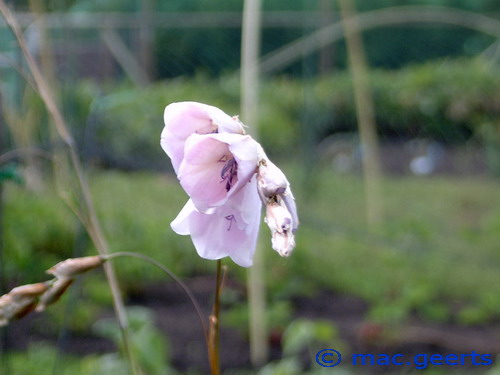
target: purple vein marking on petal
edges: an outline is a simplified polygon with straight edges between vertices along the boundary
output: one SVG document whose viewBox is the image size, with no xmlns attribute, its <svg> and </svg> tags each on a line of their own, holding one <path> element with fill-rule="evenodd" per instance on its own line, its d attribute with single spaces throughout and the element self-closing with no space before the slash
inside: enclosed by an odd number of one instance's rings
<svg viewBox="0 0 500 375">
<path fill-rule="evenodd" d="M 231 229 L 231 227 L 233 223 L 233 221 L 236 222 L 236 220 L 235 216 L 231 214 L 232 215 L 229 215 L 225 216 L 225 219 L 229 221 L 229 225 L 227 231 L 230 231 Z"/>
<path fill-rule="evenodd" d="M 233 184 L 233 180 L 234 178 L 237 174 L 237 168 L 238 164 L 234 158 L 232 158 L 227 160 L 224 166 L 221 171 L 221 175 L 222 182 L 226 181 L 226 191 L 230 190 Z M 218 161 L 224 161 L 225 156 Z"/>
</svg>

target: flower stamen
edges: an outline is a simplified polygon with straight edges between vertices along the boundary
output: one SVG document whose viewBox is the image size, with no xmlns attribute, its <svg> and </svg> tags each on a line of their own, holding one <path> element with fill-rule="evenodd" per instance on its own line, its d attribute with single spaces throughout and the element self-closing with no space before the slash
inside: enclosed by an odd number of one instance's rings
<svg viewBox="0 0 500 375">
<path fill-rule="evenodd" d="M 233 185 L 235 178 L 237 175 L 237 168 L 238 164 L 234 158 L 229 159 L 225 156 L 219 161 L 224 161 L 226 162 L 224 166 L 221 171 L 221 175 L 220 175 L 222 180 L 221 182 L 225 181 L 226 183 L 226 191 L 229 191 Z M 227 158 L 224 160 L 222 159 Z"/>
<path fill-rule="evenodd" d="M 234 221 L 235 223 L 236 221 L 236 220 L 235 216 L 231 214 L 232 215 L 229 215 L 225 216 L 225 219 L 229 221 L 229 225 L 227 231 L 230 231 L 231 227 Z"/>
</svg>

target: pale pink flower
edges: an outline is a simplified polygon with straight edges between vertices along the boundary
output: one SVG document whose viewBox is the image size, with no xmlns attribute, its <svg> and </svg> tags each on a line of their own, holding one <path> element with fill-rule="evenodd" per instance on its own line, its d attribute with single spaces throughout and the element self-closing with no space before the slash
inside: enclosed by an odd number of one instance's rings
<svg viewBox="0 0 500 375">
<path fill-rule="evenodd" d="M 177 172 L 180 164 L 184 156 L 184 144 L 187 138 L 193 134 L 208 134 L 217 132 L 226 133 L 244 134 L 243 126 L 237 117 L 231 117 L 218 108 L 205 104 L 194 102 L 179 102 L 177 103 L 172 103 L 165 108 L 164 115 L 164 120 L 165 126 L 161 134 L 161 145 L 164 150 L 171 159 L 175 172 Z"/>
<path fill-rule="evenodd" d="M 189 234 L 200 256 L 207 259 L 218 259 L 228 256 L 237 264 L 246 267 L 251 266 L 259 228 L 261 204 L 256 187 L 256 173 L 262 147 L 249 136 L 236 134 L 219 133 L 202 135 L 193 134 L 185 141 L 184 156 L 178 170 L 178 177 L 182 186 L 191 198 L 171 225 L 175 232 L 182 234 Z"/>
<path fill-rule="evenodd" d="M 177 234 L 190 235 L 199 256 L 208 259 L 219 259 L 228 256 L 236 263 L 244 267 L 251 267 L 260 223 L 261 201 L 266 204 L 268 214 L 266 220 L 273 234 L 273 248 L 283 256 L 288 256 L 295 244 L 293 235 L 298 225 L 295 203 L 285 176 L 275 165 L 270 162 L 259 144 L 249 136 L 244 134 L 243 126 L 236 117 L 230 117 L 217 108 L 200 103 L 188 102 L 172 103 L 165 108 L 165 126 L 161 138 L 161 146 L 170 157 L 179 180 L 190 199 L 170 226 Z"/>
</svg>

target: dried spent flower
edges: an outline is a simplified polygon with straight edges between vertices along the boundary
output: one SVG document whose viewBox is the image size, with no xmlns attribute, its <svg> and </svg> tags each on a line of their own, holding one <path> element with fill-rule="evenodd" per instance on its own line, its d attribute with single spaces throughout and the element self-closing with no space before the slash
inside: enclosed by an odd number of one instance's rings
<svg viewBox="0 0 500 375">
<path fill-rule="evenodd" d="M 0 326 L 5 326 L 11 319 L 19 319 L 26 315 L 35 309 L 39 296 L 40 296 L 47 291 L 48 287 L 47 283 L 37 283 L 35 284 L 30 284 L 17 287 L 13 289 L 7 294 L 0 297 Z"/>
<path fill-rule="evenodd" d="M 0 297 L 0 327 L 7 325 L 10 319 L 14 316 L 12 307 L 13 301 L 12 297 L 8 294 L 6 294 Z"/>
<path fill-rule="evenodd" d="M 266 204 L 266 214 L 265 221 L 271 230 L 272 236 L 272 246 L 282 257 L 288 257 L 291 253 L 295 245 L 294 235 L 292 226 L 293 222 L 292 216 L 286 207 L 285 207 L 276 201 L 271 201 Z"/>
<path fill-rule="evenodd" d="M 35 311 L 40 312 L 44 311 L 48 305 L 52 304 L 58 301 L 59 299 L 73 282 L 74 279 L 64 278 L 57 279 L 51 284 L 49 289 L 41 296 L 38 304 L 36 307 Z"/>
<path fill-rule="evenodd" d="M 264 158 L 260 160 L 257 175 L 257 188 L 262 201 L 266 205 L 271 202 L 277 201 L 281 204 L 285 206 L 292 218 L 291 228 L 293 233 L 297 230 L 299 223 L 295 201 L 290 188 L 290 185 L 283 172 L 264 155 Z"/>
<path fill-rule="evenodd" d="M 262 158 L 259 163 L 259 172 L 257 176 L 258 190 L 262 200 L 265 201 L 265 198 L 271 198 L 277 195 L 282 194 L 285 192 L 289 185 L 289 184 L 283 172 L 273 163 L 270 160 Z"/>
<path fill-rule="evenodd" d="M 294 234 L 298 227 L 299 223 L 295 201 L 289 183 L 284 174 L 280 169 L 264 156 L 264 158 L 260 160 L 257 175 L 258 189 L 259 195 L 266 208 L 266 214 L 265 221 L 268 225 L 272 234 L 272 246 L 282 257 L 288 257 L 295 246 Z"/>
<path fill-rule="evenodd" d="M 105 259 L 99 256 L 87 256 L 89 257 L 72 258 L 59 262 L 48 270 L 47 269 L 47 273 L 61 279 L 70 279 L 78 275 L 100 266 L 105 262 Z"/>
<path fill-rule="evenodd" d="M 11 290 L 8 294 L 12 296 L 15 300 L 32 297 L 37 297 L 44 293 L 48 288 L 47 283 L 37 283 L 33 284 L 29 284 L 16 287 Z"/>
</svg>

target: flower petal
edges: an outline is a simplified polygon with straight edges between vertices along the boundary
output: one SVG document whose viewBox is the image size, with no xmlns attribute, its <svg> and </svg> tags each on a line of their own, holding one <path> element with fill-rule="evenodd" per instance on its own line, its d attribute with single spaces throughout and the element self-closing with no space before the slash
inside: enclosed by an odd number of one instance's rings
<svg viewBox="0 0 500 375">
<path fill-rule="evenodd" d="M 186 204 L 177 217 L 170 225 L 177 234 L 190 235 L 198 253 L 202 257 L 208 259 L 219 259 L 228 256 L 237 264 L 244 267 L 252 266 L 252 260 L 256 245 L 260 219 L 260 201 L 256 190 L 255 181 L 251 182 L 232 197 L 225 205 L 216 208 L 208 214 L 199 212 L 191 200 Z"/>
<path fill-rule="evenodd" d="M 161 145 L 164 150 L 171 159 L 173 167 L 176 173 L 184 155 L 184 143 L 191 134 L 209 134 L 217 131 L 244 134 L 243 125 L 236 119 L 232 118 L 216 107 L 196 102 L 179 102 L 170 104 L 165 108 L 164 115 L 164 120 L 165 126 L 161 135 Z"/>
<path fill-rule="evenodd" d="M 193 134 L 186 140 L 184 153 L 184 157 L 179 167 L 178 174 L 179 181 L 192 200 L 199 211 L 204 212 L 210 208 L 222 205 L 234 194 L 247 184 L 255 173 L 258 163 L 260 145 L 250 137 L 236 134 L 219 133 L 206 135 Z"/>
<path fill-rule="evenodd" d="M 227 196 L 226 185 L 221 176 L 221 172 L 225 164 L 226 155 L 230 155 L 229 148 L 227 144 L 208 137 L 195 134 L 189 137 L 186 143 L 185 152 L 185 156 L 179 167 L 178 178 L 182 186 L 186 192 L 191 198 L 196 206 L 200 211 L 204 212 L 211 207 L 218 205 L 224 202 Z"/>
</svg>

